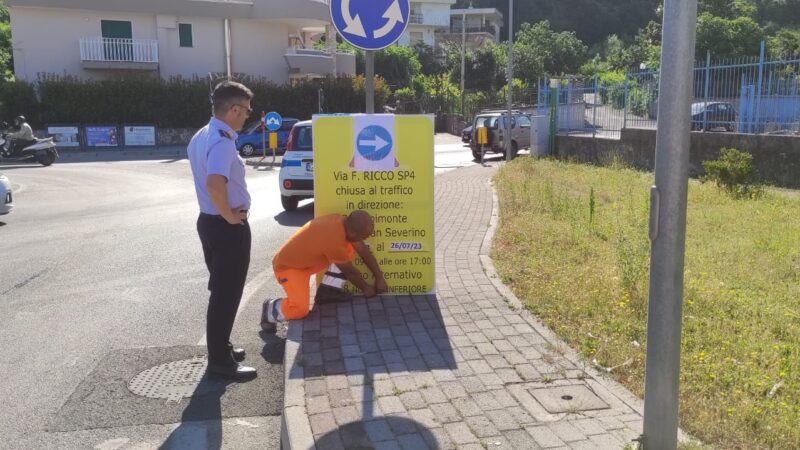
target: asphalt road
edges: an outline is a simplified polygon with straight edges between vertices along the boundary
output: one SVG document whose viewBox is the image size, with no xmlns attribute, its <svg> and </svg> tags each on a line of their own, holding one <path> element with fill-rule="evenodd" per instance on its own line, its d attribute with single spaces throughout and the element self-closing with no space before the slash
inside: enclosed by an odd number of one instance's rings
<svg viewBox="0 0 800 450">
<path fill-rule="evenodd" d="M 270 261 L 278 246 L 313 215 L 313 206 L 309 203 L 293 214 L 281 211 L 276 170 L 248 169 L 248 184 L 253 197 L 250 221 L 253 232 L 252 263 L 233 341 L 248 349 L 248 362 L 259 367 L 259 379 L 251 384 L 229 386 L 209 414 L 207 405 L 135 399 L 125 388 L 126 376 L 172 358 L 204 349 L 207 274 L 195 228 L 197 208 L 188 161 L 184 159 L 61 163 L 59 164 L 46 168 L 33 165 L 0 167 L 15 187 L 15 210 L 0 222 L 0 357 L 0 396 L 5 402 L 0 417 L 0 448 L 96 448 L 101 450 L 163 448 L 245 448 L 273 448 L 279 447 L 283 342 L 280 337 L 258 335 L 261 300 L 279 296 L 279 288 L 272 280 Z M 437 136 L 436 172 L 473 164 L 469 149 L 455 137 Z"/>
</svg>

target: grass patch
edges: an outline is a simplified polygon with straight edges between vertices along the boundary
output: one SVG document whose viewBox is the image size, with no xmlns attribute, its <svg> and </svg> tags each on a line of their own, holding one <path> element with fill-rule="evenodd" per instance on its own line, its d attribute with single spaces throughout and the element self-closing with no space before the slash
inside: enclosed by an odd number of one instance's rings
<svg viewBox="0 0 800 450">
<path fill-rule="evenodd" d="M 721 192 L 714 185 L 690 182 L 689 195 L 681 372 L 680 412 L 682 429 L 719 448 L 800 448 L 800 295 L 800 199 L 768 190 L 758 199 L 738 200 Z M 526 158 L 520 158 L 500 170 L 495 180 L 500 200 L 501 217 L 492 255 L 499 273 L 529 309 L 581 354 L 601 367 L 612 368 L 611 375 L 641 397 L 643 393 L 650 242 L 648 238 L 648 193 L 654 175 L 619 167 L 606 168 Z"/>
</svg>

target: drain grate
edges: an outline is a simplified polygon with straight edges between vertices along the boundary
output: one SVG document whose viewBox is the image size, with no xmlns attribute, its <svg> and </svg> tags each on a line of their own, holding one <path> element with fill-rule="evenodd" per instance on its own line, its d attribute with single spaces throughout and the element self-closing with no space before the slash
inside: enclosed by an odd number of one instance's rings
<svg viewBox="0 0 800 450">
<path fill-rule="evenodd" d="M 557 386 L 544 388 L 530 389 L 529 392 L 544 408 L 548 413 L 553 414 L 608 409 L 609 405 L 600 398 L 591 390 L 586 386 L 581 384 L 577 385 Z"/>
<path fill-rule="evenodd" d="M 166 399 L 172 401 L 179 401 L 185 398 L 207 395 L 225 390 L 225 383 L 209 381 L 205 375 L 207 366 L 207 359 L 204 355 L 189 359 L 171 362 L 150 368 L 137 374 L 128 384 L 128 388 L 132 393 L 144 397 L 156 399 Z"/>
</svg>

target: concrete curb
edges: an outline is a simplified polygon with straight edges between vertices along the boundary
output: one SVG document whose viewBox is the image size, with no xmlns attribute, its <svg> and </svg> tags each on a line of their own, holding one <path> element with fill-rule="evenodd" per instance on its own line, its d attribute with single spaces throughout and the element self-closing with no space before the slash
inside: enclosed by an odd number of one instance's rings
<svg viewBox="0 0 800 450">
<path fill-rule="evenodd" d="M 310 422 L 306 413 L 303 363 L 297 359 L 303 335 L 303 320 L 299 321 L 289 321 L 285 348 L 284 367 L 285 371 L 284 382 L 284 403 L 281 424 L 281 450 L 288 450 L 294 449 L 315 450 L 315 443 Z"/>
</svg>

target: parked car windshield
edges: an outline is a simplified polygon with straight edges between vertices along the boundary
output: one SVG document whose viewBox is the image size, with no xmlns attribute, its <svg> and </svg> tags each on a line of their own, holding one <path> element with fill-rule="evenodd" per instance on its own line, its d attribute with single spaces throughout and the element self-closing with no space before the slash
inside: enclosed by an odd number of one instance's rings
<svg viewBox="0 0 800 450">
<path fill-rule="evenodd" d="M 482 127 L 491 128 L 496 128 L 497 126 L 498 118 L 490 116 L 485 116 L 483 117 L 478 117 L 476 120 L 475 127 L 478 128 Z"/>
<path fill-rule="evenodd" d="M 312 150 L 313 145 L 312 132 L 312 127 L 308 126 L 297 127 L 296 136 L 296 143 L 295 148 L 298 150 Z"/>
<path fill-rule="evenodd" d="M 692 105 L 692 107 L 691 111 L 692 115 L 698 114 L 703 112 L 705 107 L 705 104 L 701 103 L 696 103 Z"/>
</svg>

